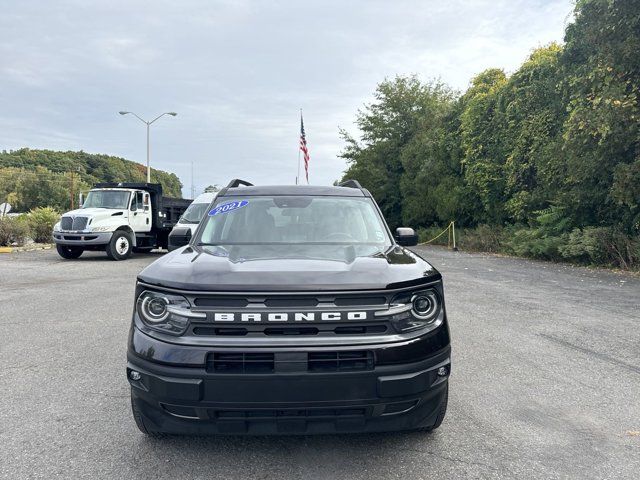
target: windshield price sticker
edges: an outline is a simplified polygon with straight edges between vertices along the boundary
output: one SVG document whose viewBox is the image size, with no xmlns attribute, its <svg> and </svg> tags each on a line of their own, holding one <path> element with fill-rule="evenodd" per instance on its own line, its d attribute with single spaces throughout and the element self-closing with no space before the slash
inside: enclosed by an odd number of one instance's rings
<svg viewBox="0 0 640 480">
<path fill-rule="evenodd" d="M 246 206 L 249 202 L 245 200 L 237 201 L 227 203 L 220 205 L 209 211 L 208 216 L 215 216 L 220 214 L 224 214 L 238 209 Z"/>
</svg>

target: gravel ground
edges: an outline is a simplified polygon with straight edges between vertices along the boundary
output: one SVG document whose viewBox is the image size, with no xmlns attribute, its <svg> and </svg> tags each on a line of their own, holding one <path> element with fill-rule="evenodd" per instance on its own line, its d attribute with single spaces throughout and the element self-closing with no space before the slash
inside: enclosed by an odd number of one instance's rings
<svg viewBox="0 0 640 480">
<path fill-rule="evenodd" d="M 316 479 L 425 478 L 639 478 L 640 465 L 640 278 L 610 272 L 422 247 L 417 250 L 443 272 L 454 348 L 449 408 L 443 427 L 431 434 L 414 433 L 301 437 L 234 437 L 149 439 L 138 433 L 130 414 L 128 385 L 124 375 L 126 343 L 136 274 L 158 255 L 137 255 L 125 262 L 111 262 L 102 254 L 88 253 L 76 261 L 62 261 L 53 249 L 0 255 L 0 393 L 0 477 L 10 479 L 33 478 L 239 478 L 311 478 Z"/>
</svg>

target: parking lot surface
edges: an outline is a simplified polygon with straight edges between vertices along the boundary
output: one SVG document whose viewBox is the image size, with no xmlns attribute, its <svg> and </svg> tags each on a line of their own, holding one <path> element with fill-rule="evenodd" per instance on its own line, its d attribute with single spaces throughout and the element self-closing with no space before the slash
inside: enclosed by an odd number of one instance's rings
<svg viewBox="0 0 640 480">
<path fill-rule="evenodd" d="M 125 262 L 108 261 L 104 254 L 86 253 L 77 261 L 62 261 L 53 250 L 0 255 L 0 478 L 140 478 L 309 479 L 562 478 L 638 478 L 640 470 L 640 278 L 627 275 L 554 264 L 420 247 L 418 251 L 444 274 L 448 315 L 452 331 L 453 361 L 448 415 L 440 429 L 430 434 L 408 433 L 303 437 L 172 437 L 158 441 L 139 434 L 130 415 L 128 384 L 125 377 L 125 355 L 136 274 L 159 255 L 137 255 Z"/>
</svg>

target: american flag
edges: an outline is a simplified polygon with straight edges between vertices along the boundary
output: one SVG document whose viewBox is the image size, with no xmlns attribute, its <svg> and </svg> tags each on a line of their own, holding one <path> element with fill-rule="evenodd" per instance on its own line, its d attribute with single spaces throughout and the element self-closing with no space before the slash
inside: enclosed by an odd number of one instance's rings
<svg viewBox="0 0 640 480">
<path fill-rule="evenodd" d="M 310 157 L 307 145 L 302 114 L 301 112 L 301 120 L 300 143 L 300 149 L 303 153 L 304 157 L 305 172 L 307 183 L 309 183 L 308 173 L 308 169 Z"/>
</svg>

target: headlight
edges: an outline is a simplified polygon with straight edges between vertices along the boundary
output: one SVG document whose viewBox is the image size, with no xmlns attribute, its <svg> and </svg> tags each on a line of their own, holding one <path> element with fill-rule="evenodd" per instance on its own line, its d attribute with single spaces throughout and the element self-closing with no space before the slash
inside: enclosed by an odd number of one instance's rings
<svg viewBox="0 0 640 480">
<path fill-rule="evenodd" d="M 423 328 L 435 329 L 442 322 L 441 315 L 441 302 L 438 293 L 432 289 L 426 289 L 421 291 L 404 293 L 399 295 L 392 300 L 390 308 L 385 311 L 379 311 L 375 313 L 375 317 L 381 317 L 389 320 L 398 332 L 403 333 Z"/>
<path fill-rule="evenodd" d="M 54 225 L 53 230 L 54 231 L 60 231 L 61 223 L 62 222 L 58 222 Z"/>
<path fill-rule="evenodd" d="M 179 295 L 150 291 L 145 290 L 138 296 L 136 307 L 138 314 L 143 322 L 149 327 L 158 331 L 179 335 L 185 332 L 189 324 L 190 319 L 195 318 L 206 319 L 206 313 L 194 312 L 191 311 L 191 306 L 186 298 Z"/>
<path fill-rule="evenodd" d="M 416 293 L 411 299 L 412 308 L 411 313 L 417 318 L 423 320 L 431 321 L 435 319 L 439 310 L 440 306 L 436 292 L 432 290 L 427 290 L 427 291 Z"/>
</svg>

